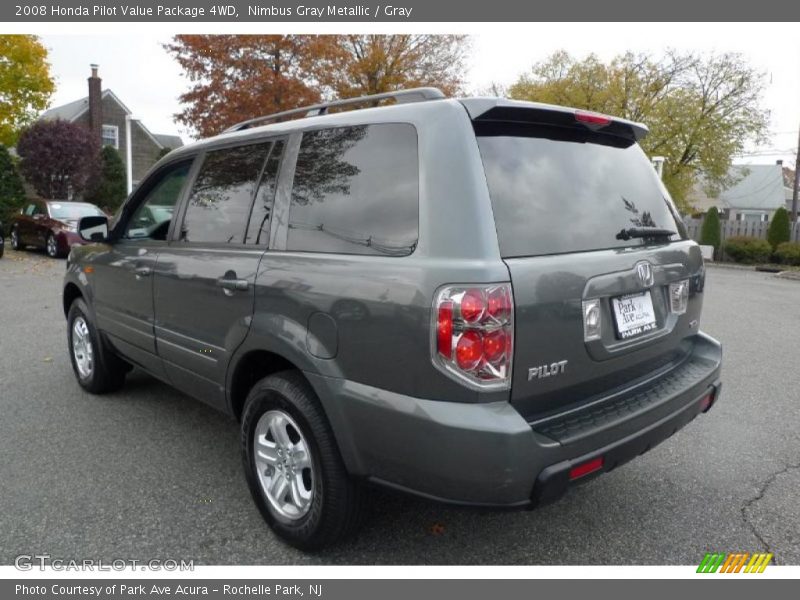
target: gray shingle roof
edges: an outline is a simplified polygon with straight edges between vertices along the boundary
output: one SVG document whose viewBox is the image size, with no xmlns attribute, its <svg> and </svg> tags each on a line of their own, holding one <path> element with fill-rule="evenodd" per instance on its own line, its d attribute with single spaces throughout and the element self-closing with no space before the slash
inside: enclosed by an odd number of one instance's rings
<svg viewBox="0 0 800 600">
<path fill-rule="evenodd" d="M 726 207 L 740 209 L 749 209 L 772 210 L 785 205 L 784 185 L 782 167 L 776 164 L 770 165 L 757 165 L 735 166 L 731 169 L 737 177 L 743 177 L 738 182 L 720 194 L 720 198 Z"/>
<path fill-rule="evenodd" d="M 698 182 L 690 194 L 688 199 L 698 210 L 707 210 L 712 204 L 722 208 L 739 209 L 748 209 L 770 211 L 785 205 L 786 200 L 782 167 L 776 164 L 769 165 L 733 165 L 728 174 L 738 181 L 730 187 L 722 191 L 717 198 L 710 198 L 703 190 L 703 182 Z"/>
<path fill-rule="evenodd" d="M 157 134 L 152 134 L 164 148 L 174 149 L 183 146 L 183 142 L 180 136 L 175 135 Z"/>
<path fill-rule="evenodd" d="M 44 112 L 40 118 L 46 120 L 54 120 L 59 119 L 72 121 L 88 109 L 88 96 L 66 104 L 51 108 Z M 183 146 L 182 139 L 178 136 L 174 135 L 160 134 L 153 134 L 140 122 L 137 123 L 158 142 L 157 143 L 166 148 L 173 149 Z M 104 99 L 109 94 L 120 105 L 125 112 L 130 114 L 129 110 L 116 96 L 110 89 L 106 89 L 101 92 Z"/>
<path fill-rule="evenodd" d="M 64 120 L 71 121 L 78 116 L 88 108 L 88 96 L 78 100 L 56 107 L 50 108 L 41 115 L 40 119 L 51 120 L 61 119 Z"/>
</svg>

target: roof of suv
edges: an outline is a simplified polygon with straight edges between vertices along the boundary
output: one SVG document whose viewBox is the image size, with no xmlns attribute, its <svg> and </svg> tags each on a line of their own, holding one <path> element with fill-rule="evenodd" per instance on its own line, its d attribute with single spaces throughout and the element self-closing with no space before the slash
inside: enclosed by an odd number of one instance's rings
<svg viewBox="0 0 800 600">
<path fill-rule="evenodd" d="M 473 121 L 511 121 L 529 123 L 546 122 L 551 125 L 568 124 L 575 125 L 576 115 L 584 114 L 594 118 L 606 119 L 607 132 L 639 140 L 649 132 L 645 125 L 627 120 L 550 104 L 513 100 L 497 97 L 480 97 L 448 98 L 435 88 L 415 88 L 401 92 L 375 95 L 309 106 L 245 121 L 215 136 L 203 139 L 179 148 L 168 155 L 172 158 L 192 153 L 203 147 L 235 140 L 242 140 L 261 137 L 266 134 L 277 134 L 318 127 L 323 124 L 353 125 L 357 123 L 371 123 L 400 118 L 422 117 L 431 111 L 452 110 L 453 105 L 460 105 Z M 380 101 L 396 97 L 398 103 L 329 113 L 328 109 Z M 298 115 L 302 117 L 288 120 L 275 120 Z M 596 125 L 588 124 L 591 129 Z"/>
</svg>

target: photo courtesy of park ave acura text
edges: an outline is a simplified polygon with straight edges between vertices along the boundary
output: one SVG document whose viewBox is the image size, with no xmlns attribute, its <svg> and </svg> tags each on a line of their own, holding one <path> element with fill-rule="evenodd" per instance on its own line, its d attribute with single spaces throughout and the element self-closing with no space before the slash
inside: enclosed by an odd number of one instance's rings
<svg viewBox="0 0 800 600">
<path fill-rule="evenodd" d="M 0 34 L 0 564 L 10 579 L 77 573 L 74 585 L 101 585 L 100 597 L 118 596 L 94 577 L 203 576 L 205 567 L 518 566 L 527 569 L 472 577 L 542 577 L 552 565 L 571 567 L 548 577 L 584 577 L 599 565 L 637 576 L 724 580 L 797 577 L 800 563 L 800 157 L 800 39 L 793 23 L 650 23 L 424 22 L 426 8 L 365 5 L 366 12 L 329 15 L 327 5 L 274 5 L 289 15 L 238 2 L 232 15 L 203 3 L 205 21 L 149 4 L 152 15 L 126 21 L 113 1 L 104 21 L 60 20 L 27 4 Z M 298 570 L 297 592 L 249 590 L 244 595 L 325 596 Z"/>
</svg>

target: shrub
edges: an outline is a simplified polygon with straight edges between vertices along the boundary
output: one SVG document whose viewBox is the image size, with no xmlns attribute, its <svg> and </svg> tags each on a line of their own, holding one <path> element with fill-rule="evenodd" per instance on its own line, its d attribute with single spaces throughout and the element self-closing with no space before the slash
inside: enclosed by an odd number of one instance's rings
<svg viewBox="0 0 800 600">
<path fill-rule="evenodd" d="M 737 262 L 752 264 L 753 263 L 765 263 L 769 261 L 772 253 L 772 248 L 769 243 L 765 240 L 753 237 L 743 236 L 737 236 L 729 238 L 725 241 L 724 248 L 725 253 L 733 260 Z"/>
<path fill-rule="evenodd" d="M 19 173 L 15 162 L 8 150 L 4 145 L 0 144 L 0 220 L 4 227 L 8 227 L 11 216 L 23 205 L 25 198 L 25 194 L 22 179 Z"/>
<path fill-rule="evenodd" d="M 100 170 L 89 180 L 88 191 L 83 195 L 85 200 L 113 213 L 127 197 L 127 179 L 124 165 L 118 151 L 110 145 L 105 145 L 101 151 L 100 156 Z"/>
<path fill-rule="evenodd" d="M 779 263 L 790 265 L 800 266 L 800 242 L 784 242 L 778 246 L 775 252 L 775 256 Z"/>
<path fill-rule="evenodd" d="M 700 244 L 713 246 L 715 256 L 718 254 L 721 244 L 720 223 L 718 209 L 715 207 L 711 207 L 704 217 L 701 231 Z"/>
<path fill-rule="evenodd" d="M 767 239 L 774 251 L 782 243 L 790 241 L 790 222 L 788 212 L 784 207 L 780 207 L 776 211 L 768 228 Z"/>
</svg>

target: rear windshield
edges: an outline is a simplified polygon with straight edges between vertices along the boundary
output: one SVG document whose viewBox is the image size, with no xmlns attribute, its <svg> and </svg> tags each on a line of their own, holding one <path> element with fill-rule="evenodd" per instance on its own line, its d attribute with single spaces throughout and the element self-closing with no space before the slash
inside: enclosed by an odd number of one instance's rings
<svg viewBox="0 0 800 600">
<path fill-rule="evenodd" d="M 676 235 L 658 241 L 672 241 L 685 237 L 682 223 L 676 217 L 673 206 L 648 159 L 637 144 L 620 138 L 595 134 L 589 131 L 555 128 L 492 125 L 488 127 L 475 126 L 489 188 L 502 257 L 566 253 L 635 246 L 650 243 L 640 238 L 626 240 L 616 238 L 620 232 L 634 227 L 654 227 L 676 231 Z"/>
</svg>

